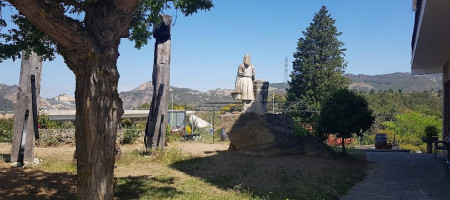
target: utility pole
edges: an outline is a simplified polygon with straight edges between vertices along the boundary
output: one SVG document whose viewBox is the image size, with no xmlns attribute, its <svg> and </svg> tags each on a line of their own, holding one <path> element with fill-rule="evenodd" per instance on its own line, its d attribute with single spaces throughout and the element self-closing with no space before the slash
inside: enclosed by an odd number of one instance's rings
<svg viewBox="0 0 450 200">
<path fill-rule="evenodd" d="M 172 106 L 171 111 L 172 109 L 171 114 L 171 122 L 170 126 L 171 130 L 174 128 L 171 126 L 176 126 L 176 125 L 173 120 L 174 120 L 174 108 L 173 97 L 174 99 L 173 94 L 173 90 L 171 96 L 172 105 L 171 108 Z"/>
<path fill-rule="evenodd" d="M 275 93 L 273 93 L 272 104 L 272 113 L 275 114 L 274 109 L 275 105 L 274 107 L 275 101 L 274 102 L 275 98 Z"/>
<path fill-rule="evenodd" d="M 289 74 L 288 63 L 288 57 L 285 57 L 285 67 L 284 82 L 284 88 L 287 88 L 288 87 L 287 82 L 289 78 Z"/>
</svg>

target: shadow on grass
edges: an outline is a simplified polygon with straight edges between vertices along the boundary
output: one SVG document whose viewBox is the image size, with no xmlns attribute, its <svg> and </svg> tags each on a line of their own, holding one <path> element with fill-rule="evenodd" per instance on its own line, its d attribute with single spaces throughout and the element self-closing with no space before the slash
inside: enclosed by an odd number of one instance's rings
<svg viewBox="0 0 450 200">
<path fill-rule="evenodd" d="M 223 151 L 215 155 L 207 157 L 198 157 L 174 163 L 169 166 L 192 176 L 200 178 L 205 181 L 225 190 L 231 189 L 240 192 L 247 192 L 264 199 L 337 199 L 344 194 L 357 182 L 361 180 L 365 177 L 365 162 L 356 160 L 351 160 L 333 157 L 308 156 L 300 155 L 292 155 L 269 157 L 257 157 L 244 155 Z"/>
<path fill-rule="evenodd" d="M 177 190 L 173 185 L 175 182 L 175 178 L 168 176 L 158 176 L 154 177 L 142 176 L 135 176 L 133 177 L 125 177 L 117 178 L 117 186 L 115 190 L 115 197 L 120 200 L 138 199 L 146 197 L 153 199 L 161 199 L 173 197 L 176 195 L 183 194 L 183 192 Z"/>
<path fill-rule="evenodd" d="M 0 199 L 12 200 L 21 199 L 27 200 L 44 199 L 76 199 L 77 179 L 76 174 L 64 172 L 61 173 L 47 172 L 34 168 L 29 169 L 17 167 L 9 167 L 10 163 L 2 163 L 0 166 Z M 117 185 L 115 189 L 115 198 L 119 199 L 137 199 L 141 198 L 162 199 L 175 196 L 184 193 L 177 190 L 174 185 L 176 181 L 175 177 L 163 175 L 153 177 L 143 176 L 119 178 L 116 179 Z M 10 154 L 0 154 L 0 160 L 9 161 Z"/>
<path fill-rule="evenodd" d="M 18 168 L 0 168 L 0 199 L 66 199 L 76 199 L 76 175 L 69 173 L 50 173 L 38 170 Z"/>
</svg>

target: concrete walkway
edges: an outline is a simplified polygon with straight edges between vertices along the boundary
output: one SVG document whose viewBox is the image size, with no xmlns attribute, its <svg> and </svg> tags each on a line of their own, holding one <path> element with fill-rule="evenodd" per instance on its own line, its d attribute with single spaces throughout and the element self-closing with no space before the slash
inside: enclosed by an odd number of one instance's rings
<svg viewBox="0 0 450 200">
<path fill-rule="evenodd" d="M 377 200 L 384 199 L 423 200 L 427 199 L 450 200 L 450 179 L 446 179 L 445 169 L 442 166 L 441 161 L 434 159 L 432 154 L 416 154 L 396 152 L 367 152 L 367 158 L 370 169 L 366 178 L 349 190 L 347 195 L 343 196 L 341 200 Z"/>
</svg>

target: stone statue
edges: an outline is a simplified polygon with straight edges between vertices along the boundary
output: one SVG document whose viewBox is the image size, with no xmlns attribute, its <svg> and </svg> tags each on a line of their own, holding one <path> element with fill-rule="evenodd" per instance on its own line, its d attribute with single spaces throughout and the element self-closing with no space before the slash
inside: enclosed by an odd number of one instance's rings
<svg viewBox="0 0 450 200">
<path fill-rule="evenodd" d="M 243 103 L 243 111 L 247 110 L 251 105 L 252 101 L 254 101 L 255 97 L 254 92 L 253 82 L 255 79 L 255 71 L 254 67 L 251 63 L 251 59 L 249 54 L 246 54 L 243 59 L 243 63 L 239 66 L 236 79 L 235 86 L 235 92 L 233 93 L 237 94 L 235 99 L 241 100 Z"/>
</svg>

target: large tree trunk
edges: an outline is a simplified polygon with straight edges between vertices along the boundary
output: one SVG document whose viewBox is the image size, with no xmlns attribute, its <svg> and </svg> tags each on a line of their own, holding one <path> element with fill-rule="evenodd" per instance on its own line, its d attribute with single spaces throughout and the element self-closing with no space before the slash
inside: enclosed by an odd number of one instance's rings
<svg viewBox="0 0 450 200">
<path fill-rule="evenodd" d="M 21 67 L 19 85 L 17 93 L 17 99 L 15 108 L 14 125 L 14 131 L 11 154 L 11 163 L 33 162 L 33 158 L 35 135 L 35 131 L 33 122 L 34 118 L 32 108 L 32 97 L 31 76 L 34 75 L 35 79 L 36 93 L 36 97 L 39 97 L 40 91 L 40 84 L 42 69 L 42 64 L 41 57 L 36 54 L 33 51 L 27 58 L 23 52 Z M 25 114 L 28 109 L 27 119 L 25 119 Z M 21 153 L 21 147 L 23 151 Z"/>
<path fill-rule="evenodd" d="M 165 136 L 168 107 L 168 98 L 170 74 L 170 63 L 171 43 L 170 26 L 171 28 L 172 17 L 168 15 L 163 15 L 162 24 L 155 30 L 154 37 L 156 38 L 155 45 L 154 64 L 152 77 L 153 91 L 153 96 L 146 128 L 146 147 L 149 148 L 157 148 L 155 147 L 163 148 L 165 144 Z"/>
<path fill-rule="evenodd" d="M 76 72 L 76 89 L 75 93 L 76 103 L 76 141 L 78 180 L 77 184 L 78 188 L 78 199 L 88 200 L 89 199 L 113 199 L 113 187 L 114 159 L 117 131 L 121 116 L 123 114 L 122 103 L 117 90 L 119 76 L 116 66 L 116 59 L 107 59 L 105 55 L 94 55 L 92 59 L 88 61 L 88 66 L 80 69 L 85 71 Z"/>
<path fill-rule="evenodd" d="M 65 62 L 74 73 L 76 78 L 76 134 L 78 193 L 77 198 L 82 200 L 99 199 L 113 199 L 113 179 L 115 144 L 118 125 L 120 118 L 123 113 L 122 102 L 118 94 L 117 88 L 119 76 L 117 69 L 116 62 L 119 55 L 118 50 L 121 38 L 128 38 L 130 27 L 133 17 L 133 13 L 139 0 L 118 0 L 90 1 L 86 4 L 82 3 L 84 12 L 84 21 L 78 21 L 64 15 L 64 7 L 52 6 L 62 2 L 66 5 L 78 5 L 78 1 L 57 1 L 13 0 L 7 0 L 15 7 L 32 23 L 57 43 L 58 52 L 64 57 Z"/>
</svg>

